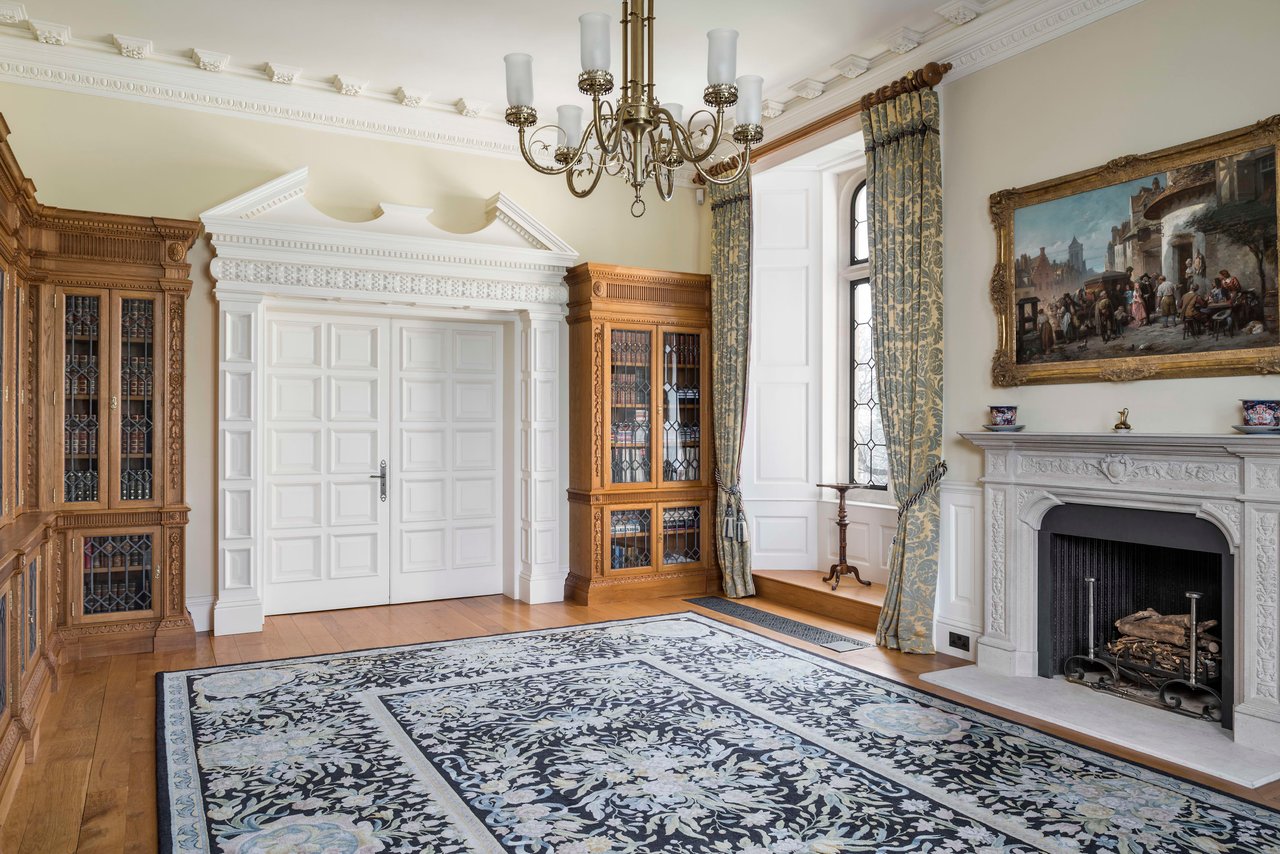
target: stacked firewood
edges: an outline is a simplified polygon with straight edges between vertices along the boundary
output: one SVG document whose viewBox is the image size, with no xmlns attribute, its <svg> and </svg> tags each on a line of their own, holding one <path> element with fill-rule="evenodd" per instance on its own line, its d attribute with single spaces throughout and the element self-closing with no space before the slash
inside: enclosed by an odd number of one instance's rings
<svg viewBox="0 0 1280 854">
<path fill-rule="evenodd" d="M 1118 639 L 1108 643 L 1108 651 L 1117 659 L 1175 674 L 1188 674 L 1190 669 L 1190 614 L 1163 615 L 1152 609 L 1145 609 L 1117 620 L 1115 625 L 1120 634 Z M 1217 626 L 1216 620 L 1200 621 L 1197 626 L 1197 676 L 1202 681 L 1217 679 L 1221 660 L 1221 640 L 1208 632 Z"/>
</svg>

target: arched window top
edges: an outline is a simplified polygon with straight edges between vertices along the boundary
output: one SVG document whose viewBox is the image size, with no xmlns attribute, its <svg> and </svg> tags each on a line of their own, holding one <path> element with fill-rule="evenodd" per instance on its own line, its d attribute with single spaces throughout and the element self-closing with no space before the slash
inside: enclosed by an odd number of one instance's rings
<svg viewBox="0 0 1280 854">
<path fill-rule="evenodd" d="M 869 227 L 867 213 L 867 185 L 865 179 L 858 186 L 852 196 L 850 204 L 850 243 L 849 264 L 858 264 L 867 262 L 869 258 Z"/>
</svg>

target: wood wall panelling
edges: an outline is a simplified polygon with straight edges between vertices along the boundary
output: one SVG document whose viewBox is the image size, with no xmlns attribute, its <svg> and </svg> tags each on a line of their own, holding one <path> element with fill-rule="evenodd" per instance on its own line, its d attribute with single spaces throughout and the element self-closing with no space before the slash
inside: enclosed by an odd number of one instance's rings
<svg viewBox="0 0 1280 854">
<path fill-rule="evenodd" d="M 0 825 L 24 764 L 33 760 L 39 747 L 41 719 L 63 658 L 127 651 L 149 652 L 190 646 L 195 639 L 185 605 L 185 524 L 183 410 L 185 301 L 191 285 L 187 252 L 201 230 L 196 222 L 58 209 L 40 204 L 7 143 L 9 128 L 0 117 L 0 268 L 3 272 L 0 385 L 0 596 L 4 600 L 0 720 Z M 96 349 L 97 399 L 81 407 L 97 419 L 98 489 L 95 501 L 68 501 L 64 491 L 64 461 L 70 446 L 64 428 L 68 402 L 66 316 L 67 298 L 90 295 L 100 302 Z M 85 538 L 95 536 L 150 537 L 150 559 L 134 565 L 133 578 L 145 577 L 151 600 L 132 610 L 85 614 Z M 121 482 L 121 472 L 128 466 L 151 467 L 151 489 Z M 149 443 L 131 445 L 123 427 L 149 424 L 153 431 Z M 101 592 L 116 596 L 125 565 L 115 567 Z M 148 305 L 154 322 L 139 322 L 126 333 L 121 321 L 144 317 Z M 145 393 L 138 378 L 147 375 L 147 356 L 153 360 Z M 125 463 L 126 456 L 147 463 Z"/>
</svg>

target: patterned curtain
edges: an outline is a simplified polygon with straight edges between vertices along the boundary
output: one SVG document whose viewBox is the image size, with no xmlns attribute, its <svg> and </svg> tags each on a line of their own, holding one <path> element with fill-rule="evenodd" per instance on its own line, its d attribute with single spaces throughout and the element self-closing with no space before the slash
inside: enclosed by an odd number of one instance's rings
<svg viewBox="0 0 1280 854">
<path fill-rule="evenodd" d="M 715 459 L 717 552 L 725 594 L 734 599 L 755 594 L 751 571 L 751 555 L 739 484 L 746 401 L 750 319 L 752 215 L 749 171 L 731 185 L 711 185 L 712 213 L 712 391 Z"/>
<path fill-rule="evenodd" d="M 891 475 L 898 502 L 898 525 L 890 562 L 887 593 L 877 629 L 877 644 L 914 653 L 934 653 L 932 626 L 938 563 L 939 502 L 936 487 L 947 469 L 942 454 L 943 307 L 942 300 L 941 175 L 938 98 L 933 88 L 907 93 L 861 112 L 867 155 L 871 277 L 875 319 L 874 344 L 882 414 Z"/>
</svg>

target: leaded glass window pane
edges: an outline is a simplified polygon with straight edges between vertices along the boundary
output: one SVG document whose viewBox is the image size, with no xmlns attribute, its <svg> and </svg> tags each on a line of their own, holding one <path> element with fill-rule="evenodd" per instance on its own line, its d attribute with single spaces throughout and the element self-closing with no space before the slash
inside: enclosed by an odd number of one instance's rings
<svg viewBox="0 0 1280 854">
<path fill-rule="evenodd" d="M 866 487 L 887 488 L 889 475 L 883 426 L 880 413 L 873 341 L 873 310 L 870 280 L 862 279 L 851 282 L 851 325 L 850 348 L 851 352 L 850 425 L 850 482 Z"/>
<path fill-rule="evenodd" d="M 867 186 L 864 180 L 855 191 L 851 202 L 850 237 L 851 242 L 849 264 L 863 263 L 869 260 L 869 226 L 867 214 Z"/>
<path fill-rule="evenodd" d="M 153 543 L 149 534 L 84 537 L 83 545 L 83 611 L 84 615 L 147 610 L 152 608 Z"/>
</svg>

